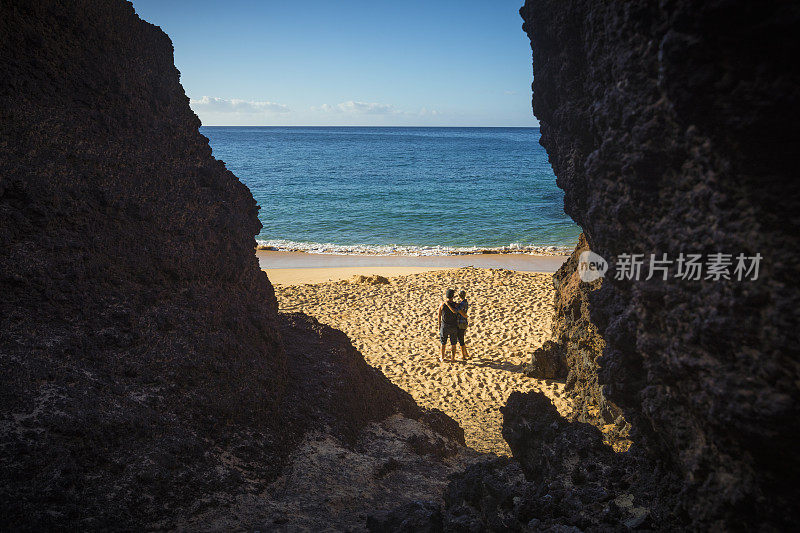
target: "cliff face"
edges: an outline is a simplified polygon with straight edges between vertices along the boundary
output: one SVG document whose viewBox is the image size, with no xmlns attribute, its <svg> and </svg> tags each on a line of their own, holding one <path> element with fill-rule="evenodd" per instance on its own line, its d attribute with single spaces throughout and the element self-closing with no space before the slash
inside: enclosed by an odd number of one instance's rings
<svg viewBox="0 0 800 533">
<path fill-rule="evenodd" d="M 565 190 L 565 210 L 584 230 L 585 240 L 553 279 L 557 290 L 553 345 L 546 351 L 564 358 L 580 421 L 564 421 L 542 393 L 512 394 L 503 410 L 503 432 L 515 460 L 483 462 L 452 478 L 442 511 L 430 522 L 455 530 L 563 530 L 565 526 L 594 531 L 637 529 L 688 530 L 788 530 L 797 527 L 800 461 L 792 451 L 800 423 L 798 408 L 800 365 L 797 358 L 799 288 L 797 214 L 800 210 L 800 184 L 794 168 L 794 154 L 800 151 L 800 65 L 797 61 L 799 43 L 792 34 L 800 18 L 797 4 L 730 1 L 615 2 L 528 0 L 520 12 L 533 49 L 533 106 L 559 186 Z M 682 254 L 731 254 L 730 279 L 680 279 L 674 262 L 663 279 L 660 272 L 647 281 L 649 255 L 676 260 Z M 633 444 L 627 453 L 613 453 L 597 427 L 615 416 L 617 405 L 630 427 Z M 580 253 L 589 248 L 612 264 L 602 282 L 580 283 L 576 270 Z M 640 280 L 617 278 L 620 254 L 645 254 Z M 737 280 L 734 270 L 737 254 L 762 257 L 757 279 Z"/>
<path fill-rule="evenodd" d="M 603 430 L 609 443 L 619 450 L 626 450 L 630 444 L 626 437 L 629 427 L 622 414 L 622 410 L 607 399 L 598 380 L 599 367 L 598 362 L 603 353 L 605 343 L 596 326 L 592 321 L 590 311 L 590 296 L 602 286 L 601 278 L 588 283 L 581 280 L 578 267 L 580 255 L 590 249 L 585 237 L 582 233 L 574 252 L 552 277 L 555 289 L 554 314 L 552 329 L 556 350 L 563 358 L 566 371 L 566 383 L 565 390 L 574 401 L 574 415 L 578 421 L 591 423 Z"/>
<path fill-rule="evenodd" d="M 11 1 L 0 3 L 0 370 L 4 378 L 0 393 L 0 523 L 9 528 L 137 528 L 158 519 L 189 515 L 222 504 L 228 495 L 260 489 L 279 472 L 288 453 L 308 429 L 324 427 L 347 441 L 364 425 L 399 411 L 420 418 L 463 443 L 459 428 L 447 418 L 421 412 L 410 398 L 368 365 L 342 336 L 300 317 L 279 318 L 273 289 L 254 256 L 258 208 L 247 188 L 212 155 L 207 139 L 198 133 L 199 120 L 190 109 L 173 62 L 171 41 L 160 29 L 139 19 L 128 2 L 103 0 Z"/>
<path fill-rule="evenodd" d="M 240 417 L 243 408 L 268 411 L 274 406 L 287 372 L 276 332 L 276 303 L 271 286 L 252 255 L 253 235 L 260 229 L 255 202 L 246 187 L 212 157 L 208 141 L 198 133 L 199 121 L 190 109 L 173 63 L 170 39 L 156 27 L 139 20 L 131 6 L 120 2 L 65 1 L 48 3 L 4 2 L 0 40 L 2 77 L 0 91 L 2 159 L 0 195 L 2 254 L 0 281 L 5 289 L 2 305 L 4 347 L 24 355 L 46 346 L 40 355 L 67 362 L 81 360 L 104 367 L 115 374 L 137 376 L 145 372 L 154 380 L 198 381 L 185 393 L 203 403 L 204 375 L 231 394 L 230 417 Z M 199 347 L 213 347 L 216 357 L 200 362 L 174 354 L 198 351 Z M 256 375 L 255 397 L 235 384 L 242 375 Z M 210 372 L 198 372 L 198 363 Z"/>
<path fill-rule="evenodd" d="M 259 228 L 256 204 L 246 188 L 213 157 L 180 85 L 169 39 L 159 29 L 138 19 L 131 6 L 122 2 L 19 2 L 3 2 L 0 20 L 0 268 L 0 348 L 3 376 L 2 487 L 3 516 L 8 524 L 36 523 L 36 519 L 71 522 L 89 517 L 123 524 L 163 510 L 147 499 L 188 483 L 187 500 L 199 490 L 234 483 L 229 469 L 218 475 L 208 454 L 206 437 L 263 444 L 269 463 L 277 467 L 275 453 L 282 447 L 267 436 L 286 380 L 286 360 L 277 335 L 276 304 L 272 288 L 252 257 L 253 235 Z"/>
<path fill-rule="evenodd" d="M 605 406 L 605 401 L 597 381 L 597 359 L 602 353 L 604 343 L 589 315 L 589 294 L 601 286 L 601 279 L 587 284 L 581 281 L 578 269 L 579 256 L 589 249 L 585 236 L 581 234 L 576 248 L 568 259 L 553 276 L 553 282 L 556 293 L 554 305 L 555 310 L 552 328 L 554 340 L 563 348 L 567 370 L 566 389 L 572 393 L 577 402 L 576 406 L 581 418 L 592 417 L 599 418 L 601 405 L 603 409 L 603 418 L 611 418 L 610 408 Z"/>
<path fill-rule="evenodd" d="M 800 459 L 786 455 L 798 430 L 798 344 L 798 264 L 797 213 L 800 208 L 800 186 L 791 155 L 800 149 L 796 123 L 800 106 L 797 43 L 791 29 L 800 19 L 799 7 L 779 2 L 753 3 L 734 1 L 647 3 L 528 0 L 521 11 L 533 50 L 533 105 L 559 186 L 565 190 L 565 211 L 583 227 L 589 247 L 613 264 L 599 289 L 588 295 L 590 316 L 606 344 L 599 362 L 598 379 L 608 400 L 621 407 L 632 426 L 633 439 L 646 453 L 679 472 L 683 494 L 679 506 L 696 524 L 734 521 L 784 523 L 795 510 Z M 680 255 L 721 253 L 736 255 L 762 256 L 758 280 L 676 280 L 676 264 L 671 265 L 668 279 L 617 280 L 613 271 L 618 255 L 638 253 L 676 260 Z M 597 388 L 588 380 L 587 397 Z M 572 361 L 572 376 L 580 375 Z"/>
</svg>

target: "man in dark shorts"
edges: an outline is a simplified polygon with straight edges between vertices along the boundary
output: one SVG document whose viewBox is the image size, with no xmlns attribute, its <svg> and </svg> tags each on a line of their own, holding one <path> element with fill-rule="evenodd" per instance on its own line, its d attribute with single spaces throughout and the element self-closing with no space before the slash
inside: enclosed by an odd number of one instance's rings
<svg viewBox="0 0 800 533">
<path fill-rule="evenodd" d="M 439 357 L 440 362 L 445 361 L 445 356 L 447 339 L 450 339 L 452 350 L 451 362 L 455 362 L 456 346 L 458 338 L 458 322 L 456 308 L 456 303 L 452 300 L 456 292 L 452 289 L 446 290 L 446 301 L 441 304 L 438 311 L 438 324 L 441 343 L 441 353 Z"/>
</svg>

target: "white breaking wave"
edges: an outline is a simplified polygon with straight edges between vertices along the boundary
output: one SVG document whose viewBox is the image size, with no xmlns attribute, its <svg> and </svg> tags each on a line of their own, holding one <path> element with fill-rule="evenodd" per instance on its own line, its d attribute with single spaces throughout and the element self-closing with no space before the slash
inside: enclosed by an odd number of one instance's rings
<svg viewBox="0 0 800 533">
<path fill-rule="evenodd" d="M 290 251 L 320 254 L 353 255 L 374 255 L 387 256 L 394 255 L 417 256 L 435 256 L 492 253 L 508 253 L 542 255 L 569 255 L 572 250 L 562 246 L 546 246 L 524 245 L 517 243 L 512 243 L 506 246 L 490 247 L 413 246 L 391 245 L 339 245 L 331 243 L 300 242 L 281 239 L 275 240 L 257 240 L 257 248 L 261 250 Z"/>
</svg>

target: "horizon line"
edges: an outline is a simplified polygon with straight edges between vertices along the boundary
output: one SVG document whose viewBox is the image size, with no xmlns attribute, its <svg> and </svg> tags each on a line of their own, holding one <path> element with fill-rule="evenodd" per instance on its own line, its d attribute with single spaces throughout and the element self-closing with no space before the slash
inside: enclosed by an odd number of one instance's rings
<svg viewBox="0 0 800 533">
<path fill-rule="evenodd" d="M 409 125 L 380 125 L 376 126 L 368 125 L 215 125 L 209 125 L 201 124 L 201 127 L 260 127 L 283 128 L 308 128 L 312 127 L 321 128 L 490 128 L 539 129 L 541 125 L 533 126 L 433 126 L 427 125 L 423 126 Z"/>
</svg>

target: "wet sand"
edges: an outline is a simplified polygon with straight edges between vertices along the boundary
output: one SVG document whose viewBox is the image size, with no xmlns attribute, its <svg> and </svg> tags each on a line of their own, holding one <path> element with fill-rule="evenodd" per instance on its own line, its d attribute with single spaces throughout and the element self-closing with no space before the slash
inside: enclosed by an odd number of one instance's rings
<svg viewBox="0 0 800 533">
<path fill-rule="evenodd" d="M 288 285 L 342 280 L 358 275 L 379 275 L 387 277 L 414 274 L 438 270 L 467 267 L 505 269 L 526 272 L 555 272 L 568 256 L 553 256 L 518 254 L 479 254 L 448 256 L 356 255 L 316 254 L 301 252 L 284 252 L 257 250 L 256 254 L 261 268 L 266 271 L 272 283 Z"/>
</svg>

